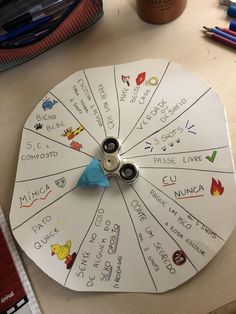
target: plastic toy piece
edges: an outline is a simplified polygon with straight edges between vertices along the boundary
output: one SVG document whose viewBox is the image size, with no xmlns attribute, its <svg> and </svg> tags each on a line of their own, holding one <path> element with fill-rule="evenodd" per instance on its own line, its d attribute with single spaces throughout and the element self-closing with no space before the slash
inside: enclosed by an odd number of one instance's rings
<svg viewBox="0 0 236 314">
<path fill-rule="evenodd" d="M 94 158 L 91 162 L 86 168 L 82 174 L 77 184 L 77 186 L 78 188 L 83 187 L 108 187 L 110 186 L 110 182 L 109 181 L 105 175 L 100 165 L 100 162 L 96 159 Z"/>
</svg>

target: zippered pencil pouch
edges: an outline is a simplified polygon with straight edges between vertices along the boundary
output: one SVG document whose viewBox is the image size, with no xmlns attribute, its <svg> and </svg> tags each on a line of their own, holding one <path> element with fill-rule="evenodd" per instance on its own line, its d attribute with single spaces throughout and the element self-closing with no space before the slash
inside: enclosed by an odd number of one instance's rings
<svg viewBox="0 0 236 314">
<path fill-rule="evenodd" d="M 75 0 L 56 20 L 55 22 L 49 22 L 45 30 L 41 27 L 37 35 L 30 38 L 26 36 L 25 41 L 22 35 L 19 40 L 10 40 L 0 44 L 0 72 L 1 72 L 23 63 L 39 55 L 62 42 L 79 32 L 84 30 L 94 23 L 103 16 L 103 7 L 102 0 Z"/>
</svg>

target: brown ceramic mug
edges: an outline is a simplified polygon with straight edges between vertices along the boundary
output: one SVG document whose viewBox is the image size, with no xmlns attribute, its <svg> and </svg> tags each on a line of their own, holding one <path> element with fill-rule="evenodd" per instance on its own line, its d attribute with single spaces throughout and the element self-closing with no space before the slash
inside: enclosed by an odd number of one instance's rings
<svg viewBox="0 0 236 314">
<path fill-rule="evenodd" d="M 187 0 L 136 0 L 137 6 L 137 11 L 140 18 L 149 23 L 157 24 L 166 23 L 171 21 L 177 18 L 184 10 L 186 6 L 187 2 Z"/>
</svg>

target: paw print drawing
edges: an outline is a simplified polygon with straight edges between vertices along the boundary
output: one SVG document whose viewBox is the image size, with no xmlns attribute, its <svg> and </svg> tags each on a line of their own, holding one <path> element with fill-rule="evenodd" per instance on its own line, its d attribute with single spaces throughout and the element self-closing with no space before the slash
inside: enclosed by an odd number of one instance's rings
<svg viewBox="0 0 236 314">
<path fill-rule="evenodd" d="M 35 130 L 38 130 L 43 128 L 43 125 L 40 123 L 38 123 L 34 125 Z"/>
</svg>

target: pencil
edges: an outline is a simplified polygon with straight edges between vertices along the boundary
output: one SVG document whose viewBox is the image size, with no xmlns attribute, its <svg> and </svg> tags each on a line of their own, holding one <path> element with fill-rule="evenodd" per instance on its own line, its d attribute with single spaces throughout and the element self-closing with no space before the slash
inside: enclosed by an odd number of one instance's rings
<svg viewBox="0 0 236 314">
<path fill-rule="evenodd" d="M 210 32 L 225 38 L 231 41 L 236 42 L 236 37 L 233 36 L 227 33 L 222 31 L 217 28 L 211 28 L 204 26 L 202 27 L 208 32 Z"/>
<path fill-rule="evenodd" d="M 216 41 L 224 44 L 228 46 L 236 49 L 236 43 L 226 38 L 219 35 L 213 34 L 215 33 L 208 32 L 204 33 L 206 34 L 206 36 Z"/>
<path fill-rule="evenodd" d="M 226 28 L 221 28 L 216 26 L 215 28 L 232 36 L 236 37 L 236 32 Z"/>
</svg>

